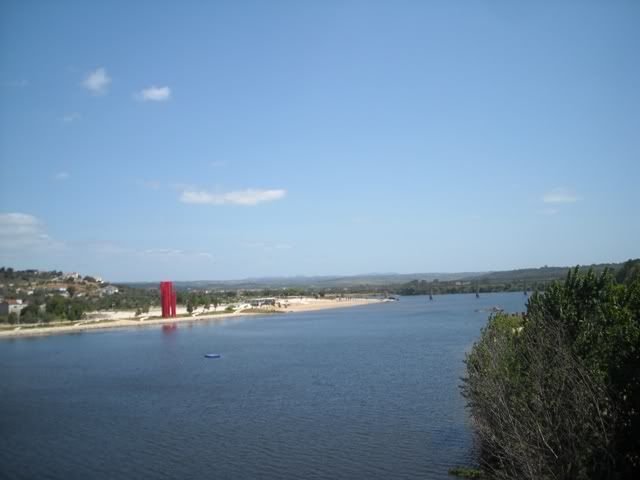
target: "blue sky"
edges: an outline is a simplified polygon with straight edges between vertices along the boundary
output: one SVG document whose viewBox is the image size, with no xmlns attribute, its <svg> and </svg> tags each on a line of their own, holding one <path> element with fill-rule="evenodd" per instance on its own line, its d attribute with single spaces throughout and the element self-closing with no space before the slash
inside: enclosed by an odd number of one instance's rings
<svg viewBox="0 0 640 480">
<path fill-rule="evenodd" d="M 58 269 L 100 275 L 113 280 L 225 279 L 251 276 L 472 271 L 616 261 L 640 255 L 640 28 L 640 1 L 567 2 L 448 1 L 186 2 L 59 2 L 7 1 L 0 6 L 0 263 L 17 268 Z"/>
</svg>

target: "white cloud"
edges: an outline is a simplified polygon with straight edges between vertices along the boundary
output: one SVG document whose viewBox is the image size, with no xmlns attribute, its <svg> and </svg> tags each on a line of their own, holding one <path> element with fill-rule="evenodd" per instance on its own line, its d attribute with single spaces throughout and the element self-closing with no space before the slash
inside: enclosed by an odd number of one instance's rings
<svg viewBox="0 0 640 480">
<path fill-rule="evenodd" d="M 220 193 L 212 193 L 204 190 L 188 189 L 183 191 L 180 197 L 180 202 L 191 204 L 200 204 L 223 205 L 227 204 L 236 205 L 251 206 L 266 202 L 277 200 L 283 198 L 286 194 L 285 189 L 272 189 L 268 190 L 256 189 L 250 189 Z"/>
<path fill-rule="evenodd" d="M 62 118 L 63 122 L 68 123 L 70 123 L 80 119 L 81 118 L 81 114 L 77 112 L 66 113 Z"/>
<path fill-rule="evenodd" d="M 168 86 L 160 87 L 152 86 L 142 90 L 136 94 L 135 98 L 141 101 L 165 101 L 170 99 L 171 95 L 171 91 Z"/>
<path fill-rule="evenodd" d="M 581 199 L 573 192 L 566 188 L 562 187 L 563 188 L 557 188 L 551 191 L 544 194 L 541 200 L 545 203 L 555 204 L 560 203 L 574 203 Z"/>
<path fill-rule="evenodd" d="M 44 231 L 41 222 L 33 215 L 22 213 L 2 213 L 0 216 L 0 248 L 5 249 L 17 250 L 41 247 L 50 247 L 56 244 Z"/>
<path fill-rule="evenodd" d="M 81 84 L 82 86 L 90 91 L 95 94 L 101 95 L 106 93 L 108 87 L 111 82 L 111 79 L 104 68 L 99 68 L 94 71 L 89 73 L 86 77 Z"/>
<path fill-rule="evenodd" d="M 70 176 L 71 175 L 67 172 L 62 171 L 55 174 L 53 178 L 56 180 L 61 181 L 67 180 Z"/>
</svg>

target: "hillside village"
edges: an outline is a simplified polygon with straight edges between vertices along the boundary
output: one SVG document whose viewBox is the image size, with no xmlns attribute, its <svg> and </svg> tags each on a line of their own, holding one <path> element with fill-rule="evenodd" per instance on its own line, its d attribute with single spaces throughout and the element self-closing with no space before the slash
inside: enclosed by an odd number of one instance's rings
<svg viewBox="0 0 640 480">
<path fill-rule="evenodd" d="M 65 300 L 94 300 L 119 293 L 120 288 L 105 281 L 99 276 L 82 275 L 76 272 L 71 272 L 30 270 L 16 271 L 11 268 L 1 267 L 0 272 L 0 321 L 10 321 L 22 315 L 24 310 L 30 307 L 38 313 L 46 313 L 47 307 Z"/>
</svg>

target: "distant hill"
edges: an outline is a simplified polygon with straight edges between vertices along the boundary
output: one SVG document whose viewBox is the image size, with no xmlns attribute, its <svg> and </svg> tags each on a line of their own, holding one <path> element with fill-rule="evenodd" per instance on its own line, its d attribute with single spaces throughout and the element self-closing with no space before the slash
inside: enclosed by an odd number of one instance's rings
<svg viewBox="0 0 640 480">
<path fill-rule="evenodd" d="M 534 284 L 539 283 L 543 284 L 555 280 L 562 280 L 571 267 L 567 266 L 559 267 L 545 267 L 489 272 L 427 273 L 396 274 L 392 273 L 376 273 L 348 276 L 307 276 L 251 278 L 235 280 L 214 280 L 178 281 L 173 283 L 178 290 L 253 290 L 296 288 L 316 290 L 363 289 L 370 286 L 374 291 L 387 288 L 392 290 L 397 287 L 413 281 L 426 282 L 432 282 L 436 280 L 440 283 L 465 282 L 487 284 L 523 283 Z M 609 264 L 597 264 L 581 267 L 581 271 L 592 267 L 597 271 L 601 271 L 608 267 L 617 271 L 623 263 L 611 263 Z M 120 284 L 132 287 L 147 288 L 156 287 L 158 282 L 126 282 Z"/>
<path fill-rule="evenodd" d="M 464 277 L 465 280 L 496 281 L 530 281 L 534 282 L 538 281 L 542 282 L 551 281 L 564 278 L 572 267 L 551 267 L 546 266 L 538 268 L 531 268 L 502 271 L 498 271 L 472 275 Z M 580 266 L 580 271 L 586 271 L 592 267 L 597 272 L 601 272 L 607 267 L 613 270 L 618 270 L 624 263 L 608 263 L 606 264 L 596 264 Z"/>
<path fill-rule="evenodd" d="M 174 286 L 179 289 L 244 290 L 280 289 L 287 288 L 326 289 L 333 289 L 372 286 L 370 287 L 379 287 L 402 284 L 415 279 L 427 281 L 439 280 L 444 281 L 453 281 L 467 277 L 481 275 L 481 273 L 468 273 L 430 273 L 396 274 L 391 273 L 377 274 L 368 274 L 349 276 L 309 276 L 253 278 L 234 280 L 209 280 L 187 281 L 174 281 Z M 143 288 L 156 287 L 158 282 L 120 282 L 119 284 L 134 287 Z"/>
</svg>

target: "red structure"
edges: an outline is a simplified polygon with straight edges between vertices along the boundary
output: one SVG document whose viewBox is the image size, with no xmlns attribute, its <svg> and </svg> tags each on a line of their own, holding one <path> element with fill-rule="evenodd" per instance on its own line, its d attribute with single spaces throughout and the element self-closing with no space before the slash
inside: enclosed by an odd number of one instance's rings
<svg viewBox="0 0 640 480">
<path fill-rule="evenodd" d="M 160 283 L 161 304 L 162 310 L 162 317 L 165 318 L 176 317 L 176 293 L 173 287 L 172 282 L 164 281 Z"/>
</svg>

